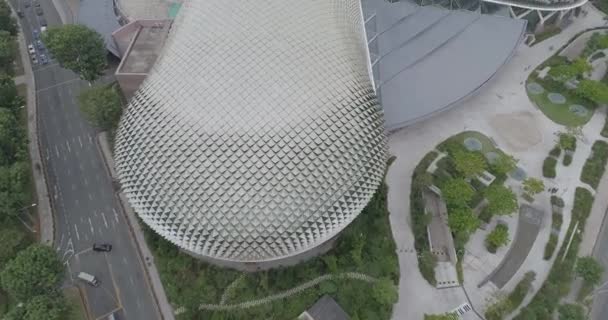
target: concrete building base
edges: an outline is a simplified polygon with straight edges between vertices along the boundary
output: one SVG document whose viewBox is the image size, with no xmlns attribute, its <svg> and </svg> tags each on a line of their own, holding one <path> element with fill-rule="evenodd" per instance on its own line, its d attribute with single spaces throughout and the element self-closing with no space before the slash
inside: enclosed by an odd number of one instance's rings
<svg viewBox="0 0 608 320">
<path fill-rule="evenodd" d="M 200 255 L 184 249 L 180 249 L 180 251 L 208 263 L 221 267 L 228 268 L 250 273 L 293 266 L 299 264 L 323 254 L 325 254 L 333 248 L 340 234 L 334 237 L 322 244 L 302 253 L 289 257 L 270 261 L 256 262 L 239 262 L 223 260 Z"/>
</svg>

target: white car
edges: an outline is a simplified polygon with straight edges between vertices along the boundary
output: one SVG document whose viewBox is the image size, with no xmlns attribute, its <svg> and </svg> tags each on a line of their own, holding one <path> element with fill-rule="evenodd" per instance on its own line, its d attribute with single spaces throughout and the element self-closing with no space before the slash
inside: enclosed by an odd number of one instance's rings
<svg viewBox="0 0 608 320">
<path fill-rule="evenodd" d="M 37 60 L 36 56 L 32 56 L 32 62 L 34 65 L 38 64 L 38 60 Z"/>
<path fill-rule="evenodd" d="M 34 55 L 36 52 L 36 51 L 33 45 L 31 44 L 29 45 L 28 46 L 28 50 L 30 54 Z"/>
</svg>

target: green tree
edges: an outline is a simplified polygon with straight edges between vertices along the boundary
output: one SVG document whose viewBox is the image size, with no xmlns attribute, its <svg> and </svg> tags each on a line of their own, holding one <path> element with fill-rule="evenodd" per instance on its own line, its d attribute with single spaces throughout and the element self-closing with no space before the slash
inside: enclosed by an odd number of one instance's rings
<svg viewBox="0 0 608 320">
<path fill-rule="evenodd" d="M 9 32 L 13 36 L 17 35 L 17 30 L 18 32 L 16 21 L 11 13 L 11 9 L 8 5 L 6 1 L 0 1 L 0 29 Z"/>
<path fill-rule="evenodd" d="M 558 310 L 559 312 L 559 320 L 584 320 L 586 319 L 585 314 L 585 312 L 582 306 L 575 304 L 563 304 L 565 305 L 560 305 Z"/>
<path fill-rule="evenodd" d="M 398 298 L 398 294 L 397 290 L 395 286 L 391 280 L 384 278 L 386 279 L 381 279 L 377 281 L 374 285 L 372 289 L 371 295 L 374 300 L 380 304 L 384 306 L 391 306 L 396 302 Z"/>
<path fill-rule="evenodd" d="M 558 81 L 564 82 L 569 80 L 573 78 L 581 76 L 583 73 L 591 71 L 592 67 L 587 63 L 586 59 L 578 58 L 573 63 L 569 64 L 564 64 L 552 67 L 548 72 L 551 77 Z"/>
<path fill-rule="evenodd" d="M 17 121 L 13 113 L 9 110 L 0 108 L 0 165 L 5 165 L 9 164 L 14 161 L 14 157 L 17 152 L 19 145 Z"/>
<path fill-rule="evenodd" d="M 602 82 L 591 80 L 584 79 L 580 81 L 575 91 L 578 95 L 582 97 L 592 101 L 598 104 L 603 104 L 608 103 L 608 85 Z"/>
<path fill-rule="evenodd" d="M 467 204 L 474 196 L 475 192 L 468 182 L 461 178 L 457 178 L 455 179 L 451 179 L 445 182 L 441 188 L 441 192 L 447 206 L 451 208 L 454 207 L 462 207 L 467 206 Z"/>
<path fill-rule="evenodd" d="M 69 24 L 59 27 L 53 27 L 43 33 L 42 38 L 48 49 L 62 66 L 79 74 L 81 78 L 90 82 L 95 80 L 102 75 L 106 65 L 106 51 L 103 38 L 99 33 L 81 24 Z"/>
<path fill-rule="evenodd" d="M 0 74 L 0 108 L 4 108 L 9 109 L 13 111 L 13 114 L 17 109 L 17 108 L 24 104 L 23 98 L 18 95 L 17 89 L 12 76 L 5 74 Z"/>
<path fill-rule="evenodd" d="M 517 160 L 513 157 L 509 155 L 503 154 L 501 154 L 498 158 L 497 157 L 491 165 L 490 165 L 493 171 L 497 174 L 506 174 L 512 171 L 516 168 L 517 164 Z"/>
<path fill-rule="evenodd" d="M 488 307 L 485 312 L 485 318 L 488 320 L 502 320 L 504 316 L 508 314 L 513 308 L 510 301 L 506 297 L 502 297 L 497 301 Z"/>
<path fill-rule="evenodd" d="M 444 314 L 437 314 L 439 315 L 434 314 L 428 315 L 430 314 L 425 314 L 424 316 L 424 320 L 458 320 L 459 318 L 460 317 L 453 313 L 446 313 Z"/>
<path fill-rule="evenodd" d="M 456 170 L 466 177 L 469 178 L 481 173 L 485 170 L 486 166 L 485 160 L 482 154 L 475 152 L 470 152 L 459 150 L 453 153 L 453 157 L 454 163 Z"/>
<path fill-rule="evenodd" d="M 488 202 L 487 210 L 493 215 L 495 214 L 500 215 L 508 215 L 517 210 L 518 206 L 517 198 L 514 192 L 509 188 L 502 185 L 493 184 L 485 190 L 484 194 Z"/>
<path fill-rule="evenodd" d="M 454 233 L 460 233 L 469 234 L 476 229 L 479 225 L 479 221 L 473 214 L 472 210 L 467 207 L 463 207 L 459 208 L 455 208 L 448 212 L 448 222 L 449 226 Z"/>
<path fill-rule="evenodd" d="M 49 296 L 51 295 L 40 295 L 32 298 L 24 304 L 24 314 L 22 320 L 38 320 L 42 319 L 49 320 L 59 320 L 66 319 L 66 314 L 68 310 L 65 300 L 61 295 Z"/>
<path fill-rule="evenodd" d="M 7 74 L 13 74 L 13 64 L 16 51 L 15 41 L 8 31 L 0 30 L 0 70 Z"/>
<path fill-rule="evenodd" d="M 532 197 L 537 194 L 543 191 L 544 191 L 544 184 L 542 180 L 535 178 L 528 178 L 523 181 L 524 190 L 528 195 Z"/>
<path fill-rule="evenodd" d="M 576 267 L 576 271 L 577 275 L 583 278 L 586 283 L 590 284 L 596 284 L 601 278 L 603 271 L 603 267 L 599 264 L 597 260 L 591 256 L 582 257 L 577 260 Z"/>
<path fill-rule="evenodd" d="M 576 136 L 573 135 L 569 133 L 559 133 L 559 147 L 565 150 L 574 151 L 576 148 Z"/>
<path fill-rule="evenodd" d="M 0 166 L 0 217 L 13 216 L 17 214 L 19 209 L 26 205 L 25 201 L 27 200 L 26 188 L 29 178 L 28 164 L 24 162 L 16 162 L 9 166 Z"/>
<path fill-rule="evenodd" d="M 15 228 L 5 227 L 0 230 L 0 243 L 2 244 L 0 247 L 0 267 L 4 266 L 8 261 L 14 257 L 23 241 L 25 237 L 25 234 L 17 229 Z"/>
<path fill-rule="evenodd" d="M 502 224 L 498 224 L 493 231 L 489 233 L 486 237 L 485 241 L 488 251 L 495 253 L 498 248 L 508 243 L 509 239 L 508 227 Z"/>
<path fill-rule="evenodd" d="M 52 292 L 57 289 L 62 277 L 63 267 L 54 250 L 50 247 L 38 244 L 34 244 L 19 252 L 15 258 L 7 263 L 0 274 L 2 288 L 18 300 L 25 301 L 34 296 L 46 293 Z"/>
<path fill-rule="evenodd" d="M 79 97 L 80 109 L 87 119 L 95 126 L 99 127 L 104 130 L 114 130 L 118 124 L 122 111 L 122 104 L 120 96 L 112 86 L 95 86 L 82 92 Z"/>
</svg>

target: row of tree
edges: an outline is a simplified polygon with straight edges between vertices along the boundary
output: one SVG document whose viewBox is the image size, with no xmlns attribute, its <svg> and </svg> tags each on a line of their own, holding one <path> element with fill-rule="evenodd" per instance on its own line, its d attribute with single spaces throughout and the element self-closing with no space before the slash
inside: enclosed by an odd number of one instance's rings
<svg viewBox="0 0 608 320">
<path fill-rule="evenodd" d="M 24 99 L 19 95 L 13 79 L 15 58 L 18 53 L 16 44 L 17 24 L 6 1 L 0 0 L 0 224 L 0 284 L 2 288 L 2 294 L 8 294 L 14 302 L 7 313 L 2 316 L 2 320 L 58 320 L 65 319 L 67 307 L 62 295 L 57 292 L 63 273 L 63 266 L 52 248 L 36 244 L 28 246 L 29 238 L 15 217 L 29 204 L 30 169 L 27 148 L 28 143 L 23 111 Z"/>
</svg>

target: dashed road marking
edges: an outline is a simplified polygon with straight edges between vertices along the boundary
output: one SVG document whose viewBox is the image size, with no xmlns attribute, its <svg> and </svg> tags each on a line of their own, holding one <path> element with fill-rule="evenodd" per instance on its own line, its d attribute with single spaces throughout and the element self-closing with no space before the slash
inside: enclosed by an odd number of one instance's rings
<svg viewBox="0 0 608 320">
<path fill-rule="evenodd" d="M 90 217 L 89 216 L 88 221 L 90 226 L 91 234 L 94 234 L 94 228 Z"/>
<path fill-rule="evenodd" d="M 114 208 L 111 210 L 113 211 L 116 222 L 119 223 L 118 214 Z"/>
<path fill-rule="evenodd" d="M 83 148 L 83 144 L 80 136 L 78 136 L 78 140 L 81 148 Z"/>
<path fill-rule="evenodd" d="M 77 226 L 75 225 L 77 224 L 74 224 L 74 228 L 76 233 L 77 239 L 80 240 L 80 239 Z"/>
<path fill-rule="evenodd" d="M 102 211 L 101 213 L 102 217 L 105 227 L 108 228 L 108 224 L 104 213 Z"/>
<path fill-rule="evenodd" d="M 55 145 L 55 149 L 58 159 L 60 156 L 60 155 L 57 145 Z"/>
<path fill-rule="evenodd" d="M 68 151 L 69 152 L 71 153 L 71 149 L 69 141 L 66 141 L 66 143 Z"/>
<path fill-rule="evenodd" d="M 91 193 L 88 193 L 88 196 L 89 200 L 93 200 L 93 197 Z"/>
</svg>

